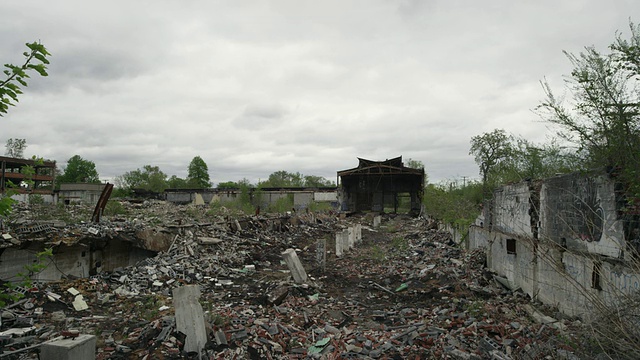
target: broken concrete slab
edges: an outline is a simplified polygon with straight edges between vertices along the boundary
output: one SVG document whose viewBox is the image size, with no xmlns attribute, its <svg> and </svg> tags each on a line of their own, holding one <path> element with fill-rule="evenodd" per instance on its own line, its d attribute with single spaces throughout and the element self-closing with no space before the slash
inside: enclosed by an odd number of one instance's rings
<svg viewBox="0 0 640 360">
<path fill-rule="evenodd" d="M 202 306 L 198 301 L 201 294 L 199 285 L 186 285 L 173 289 L 173 302 L 175 310 L 176 324 L 176 329 L 186 335 L 184 350 L 188 352 L 194 352 L 200 355 L 207 341 L 207 333 Z"/>
<path fill-rule="evenodd" d="M 286 250 L 280 255 L 282 255 L 290 271 L 295 283 L 303 283 L 307 281 L 307 275 L 305 270 L 296 253 L 295 249 L 290 248 Z"/>
</svg>

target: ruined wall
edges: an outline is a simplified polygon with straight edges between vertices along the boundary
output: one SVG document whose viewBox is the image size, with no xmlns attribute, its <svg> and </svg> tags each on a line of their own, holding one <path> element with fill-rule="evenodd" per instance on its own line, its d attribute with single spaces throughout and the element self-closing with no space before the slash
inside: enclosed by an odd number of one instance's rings
<svg viewBox="0 0 640 360">
<path fill-rule="evenodd" d="M 466 245 L 468 249 L 487 249 L 490 244 L 489 239 L 490 241 L 491 232 L 484 230 L 482 225 L 478 224 L 475 224 L 470 227 L 467 241 Z"/>
<path fill-rule="evenodd" d="M 530 200 L 529 184 L 526 182 L 516 184 L 506 185 L 494 192 L 493 226 L 496 230 L 507 233 L 519 234 L 527 236 L 533 236 L 531 225 Z"/>
<path fill-rule="evenodd" d="M 166 200 L 173 203 L 180 204 L 187 204 L 192 202 L 192 194 L 188 192 L 166 192 Z"/>
<path fill-rule="evenodd" d="M 144 259 L 155 255 L 155 252 L 134 247 L 130 242 L 117 239 L 107 239 L 100 248 L 95 248 L 86 244 L 77 244 L 69 246 L 62 245 L 54 248 L 53 256 L 45 260 L 46 268 L 38 274 L 32 274 L 32 280 L 46 282 L 59 280 L 65 277 L 87 277 L 103 271 L 112 271 L 117 268 L 133 265 Z M 5 249 L 0 256 L 0 279 L 16 282 L 21 280 L 16 274 L 25 273 L 24 264 L 34 264 L 37 260 L 36 254 L 44 249 L 44 245 L 40 243 L 35 243 L 26 249 L 12 248 Z"/>
<path fill-rule="evenodd" d="M 53 194 L 39 194 L 42 198 L 45 204 L 55 204 L 59 198 Z M 29 194 L 15 194 L 11 196 L 11 198 L 19 202 L 25 203 L 29 203 Z"/>
<path fill-rule="evenodd" d="M 307 192 L 295 192 L 294 195 L 294 207 L 297 209 L 306 209 L 311 202 L 313 201 L 314 193 L 311 191 Z"/>
<path fill-rule="evenodd" d="M 628 262 L 622 259 L 625 241 L 622 229 L 622 222 L 617 216 L 614 183 L 606 174 L 589 175 L 571 174 L 544 180 L 539 191 L 525 183 L 510 185 L 495 193 L 492 212 L 493 226 L 478 223 L 469 228 L 469 248 L 485 248 L 488 267 L 499 275 L 506 278 L 511 289 L 520 288 L 529 295 L 545 303 L 557 306 L 564 313 L 589 319 L 596 315 L 597 304 L 612 305 L 624 300 L 626 296 L 640 289 L 640 273 Z M 539 203 L 535 197 L 539 195 Z M 535 218 L 539 213 L 539 221 Z"/>
<path fill-rule="evenodd" d="M 488 239 L 487 255 L 487 264 L 490 269 L 508 280 L 511 289 L 520 289 L 531 297 L 535 296 L 537 285 L 536 281 L 537 277 L 536 271 L 537 259 L 531 242 L 521 238 L 516 238 L 512 235 L 498 232 L 490 232 L 484 229 L 478 228 L 473 232 L 485 232 L 484 236 Z"/>
<path fill-rule="evenodd" d="M 78 245 L 73 246 L 62 246 L 55 249 L 53 257 L 44 261 L 48 266 L 41 272 L 37 274 L 32 274 L 33 279 L 39 281 L 53 281 L 61 279 L 64 276 L 69 276 L 84 277 L 89 276 L 90 260 L 89 248 Z M 41 244 L 35 244 L 26 249 L 10 248 L 6 249 L 0 257 L 0 276 L 3 280 L 20 281 L 16 276 L 17 273 L 25 273 L 24 264 L 34 264 L 37 260 L 36 254 L 44 249 Z"/>
<path fill-rule="evenodd" d="M 614 190 L 615 182 L 604 174 L 590 176 L 579 174 L 571 174 L 544 180 L 540 194 L 540 214 L 541 236 L 567 248 L 568 250 L 586 252 L 617 258 L 621 256 L 624 249 L 624 240 L 622 223 L 617 217 L 616 199 Z"/>
<path fill-rule="evenodd" d="M 334 202 L 338 201 L 338 199 L 337 192 L 314 192 L 313 196 L 313 200 L 317 202 Z"/>
</svg>

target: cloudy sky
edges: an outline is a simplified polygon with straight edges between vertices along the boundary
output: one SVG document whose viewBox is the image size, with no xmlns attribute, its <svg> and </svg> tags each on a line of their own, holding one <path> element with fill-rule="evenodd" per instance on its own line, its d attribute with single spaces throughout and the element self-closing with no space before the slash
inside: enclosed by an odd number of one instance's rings
<svg viewBox="0 0 640 360">
<path fill-rule="evenodd" d="M 41 1 L 19 0 L 0 3 L 0 62 L 21 63 L 25 43 L 40 40 L 52 54 L 48 78 L 33 75 L 18 105 L 0 120 L 0 141 L 4 144 L 8 138 L 27 138 L 26 154 L 57 160 L 60 168 L 75 154 L 95 162 L 101 178 L 107 180 L 147 164 L 159 166 L 166 174 L 186 177 L 188 164 L 197 154 L 207 162 L 213 183 L 247 178 L 254 183 L 279 170 L 322 176 L 335 181 L 336 171 L 357 166 L 357 156 L 377 161 L 400 156 L 423 161 L 431 182 L 478 177 L 478 169 L 468 152 L 470 137 L 499 128 L 540 143 L 553 134 L 532 110 L 544 96 L 539 82 L 545 78 L 561 93 L 564 76 L 572 70 L 561 50 L 577 53 L 590 44 L 604 51 L 618 31 L 628 36 L 629 19 L 640 23 L 640 0 L 612 0 L 514 1 L 510 0 L 464 1 L 393 0 L 171 1 Z"/>
</svg>

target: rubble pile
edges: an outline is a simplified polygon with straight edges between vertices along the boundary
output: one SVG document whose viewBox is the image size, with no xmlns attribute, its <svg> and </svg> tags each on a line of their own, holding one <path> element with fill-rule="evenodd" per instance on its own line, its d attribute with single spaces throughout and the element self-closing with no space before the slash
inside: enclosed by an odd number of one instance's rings
<svg viewBox="0 0 640 360">
<path fill-rule="evenodd" d="M 506 290 L 484 267 L 484 255 L 479 251 L 465 252 L 447 234 L 436 230 L 427 220 L 385 214 L 382 227 L 367 227 L 371 222 L 366 216 L 353 216 L 339 221 L 334 214 L 299 214 L 291 216 L 256 216 L 234 219 L 223 216 L 214 221 L 173 214 L 152 215 L 153 206 L 148 206 L 137 222 L 146 223 L 155 218 L 165 219 L 165 226 L 178 227 L 168 249 L 133 266 L 85 278 L 44 284 L 24 291 L 25 298 L 2 309 L 1 347 L 7 358 L 29 355 L 42 342 L 79 333 L 97 335 L 97 359 L 235 359 L 413 359 L 436 358 L 469 359 L 514 359 L 571 358 L 571 352 L 553 339 L 575 323 L 542 314 L 522 292 Z M 177 330 L 172 290 L 183 285 L 198 285 L 205 317 L 207 343 L 200 354 L 184 352 L 185 334 Z M 362 242 L 341 257 L 335 257 L 335 233 L 354 223 L 362 224 Z M 294 248 L 310 277 L 306 283 L 295 284 L 281 254 L 288 248 Z M 326 241 L 326 264 L 317 264 L 318 240 Z"/>
</svg>

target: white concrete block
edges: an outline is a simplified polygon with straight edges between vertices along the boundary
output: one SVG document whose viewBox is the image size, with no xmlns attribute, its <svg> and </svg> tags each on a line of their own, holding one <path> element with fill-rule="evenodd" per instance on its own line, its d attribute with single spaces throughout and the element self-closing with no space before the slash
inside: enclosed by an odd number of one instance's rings
<svg viewBox="0 0 640 360">
<path fill-rule="evenodd" d="M 186 335 L 184 350 L 188 352 L 194 352 L 201 354 L 207 341 L 207 335 L 203 311 L 202 307 L 198 300 L 201 294 L 200 289 L 198 285 L 187 285 L 173 289 L 173 301 L 175 310 L 176 324 L 176 329 Z"/>
<path fill-rule="evenodd" d="M 71 338 L 63 339 L 43 344 L 40 349 L 40 359 L 45 360 L 95 360 L 96 346 L 97 339 L 95 335 L 82 334 L 75 338 Z"/>
<path fill-rule="evenodd" d="M 307 276 L 306 272 L 299 259 L 294 249 L 290 248 L 281 253 L 290 271 L 295 283 L 303 283 L 307 281 Z"/>
</svg>

